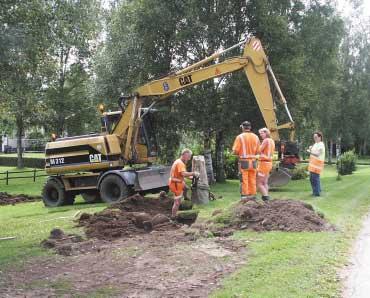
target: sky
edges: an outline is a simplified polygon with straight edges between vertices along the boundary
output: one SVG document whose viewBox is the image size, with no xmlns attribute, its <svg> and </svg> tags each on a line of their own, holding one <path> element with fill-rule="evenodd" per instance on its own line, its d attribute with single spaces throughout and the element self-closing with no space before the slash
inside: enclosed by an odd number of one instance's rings
<svg viewBox="0 0 370 298">
<path fill-rule="evenodd" d="M 351 8 L 350 1 L 348 0 L 337 0 L 339 10 L 343 16 L 348 17 L 350 14 Z M 369 17 L 370 17 L 370 0 L 363 0 L 363 5 L 362 3 L 363 11 L 363 15 Z"/>
<path fill-rule="evenodd" d="M 340 11 L 343 16 L 349 16 L 351 7 L 350 2 L 350 0 L 332 0 L 336 2 L 337 2 L 339 11 Z M 364 16 L 369 16 L 370 18 L 370 0 L 363 0 L 363 12 Z M 107 9 L 112 1 L 112 0 L 102 0 L 102 6 Z"/>
</svg>

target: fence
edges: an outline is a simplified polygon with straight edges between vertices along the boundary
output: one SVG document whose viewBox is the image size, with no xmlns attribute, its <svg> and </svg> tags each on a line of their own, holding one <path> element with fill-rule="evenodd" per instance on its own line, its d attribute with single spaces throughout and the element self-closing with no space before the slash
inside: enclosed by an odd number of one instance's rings
<svg viewBox="0 0 370 298">
<path fill-rule="evenodd" d="M 18 179 L 33 179 L 33 182 L 35 182 L 37 177 L 45 177 L 47 176 L 44 170 L 36 169 L 32 169 L 34 170 L 16 171 L 10 171 L 0 172 L 0 181 L 6 181 L 6 185 L 10 184 L 9 183 L 9 180 Z M 26 173 L 31 173 L 31 175 L 23 176 L 11 176 L 14 174 L 23 174 Z M 43 172 L 43 174 L 38 174 L 39 172 Z"/>
</svg>

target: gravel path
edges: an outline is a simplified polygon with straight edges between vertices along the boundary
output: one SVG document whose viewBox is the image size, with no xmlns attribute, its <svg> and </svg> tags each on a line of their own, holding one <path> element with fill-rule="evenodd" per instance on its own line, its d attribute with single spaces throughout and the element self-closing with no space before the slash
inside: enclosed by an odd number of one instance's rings
<svg viewBox="0 0 370 298">
<path fill-rule="evenodd" d="M 361 231 L 357 239 L 354 247 L 354 251 L 350 261 L 350 265 L 346 274 L 345 287 L 343 295 L 344 298 L 366 298 L 370 297 L 370 213 L 365 220 Z"/>
</svg>

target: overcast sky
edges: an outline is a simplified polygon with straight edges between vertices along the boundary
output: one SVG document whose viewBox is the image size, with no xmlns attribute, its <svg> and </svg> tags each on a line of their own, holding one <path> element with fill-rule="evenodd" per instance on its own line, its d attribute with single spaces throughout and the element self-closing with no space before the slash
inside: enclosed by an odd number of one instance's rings
<svg viewBox="0 0 370 298">
<path fill-rule="evenodd" d="M 351 8 L 350 1 L 348 0 L 337 0 L 338 6 L 339 11 L 345 16 L 349 16 L 350 14 Z M 365 17 L 366 16 L 370 17 L 370 0 L 363 0 L 363 6 L 362 4 L 363 9 L 363 13 Z"/>
</svg>

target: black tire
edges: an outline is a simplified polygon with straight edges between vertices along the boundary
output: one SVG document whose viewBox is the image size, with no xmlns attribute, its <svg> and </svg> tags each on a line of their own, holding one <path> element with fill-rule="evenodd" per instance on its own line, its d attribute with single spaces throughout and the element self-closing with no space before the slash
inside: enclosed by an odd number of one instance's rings
<svg viewBox="0 0 370 298">
<path fill-rule="evenodd" d="M 91 192 L 81 193 L 81 195 L 86 203 L 94 203 L 101 202 L 101 198 L 99 192 L 97 191 L 93 191 L 95 192 Z"/>
<path fill-rule="evenodd" d="M 111 204 L 127 197 L 131 194 L 130 190 L 123 180 L 118 176 L 113 174 L 110 174 L 103 178 L 99 188 L 100 192 L 101 198 L 105 203 Z"/>
<path fill-rule="evenodd" d="M 62 182 L 54 178 L 49 178 L 43 188 L 42 195 L 43 201 L 45 206 L 48 207 L 56 207 L 65 205 L 69 204 L 73 204 L 74 200 L 74 196 L 72 196 L 66 192 L 62 183 Z"/>
</svg>

